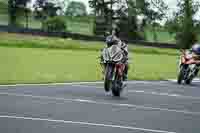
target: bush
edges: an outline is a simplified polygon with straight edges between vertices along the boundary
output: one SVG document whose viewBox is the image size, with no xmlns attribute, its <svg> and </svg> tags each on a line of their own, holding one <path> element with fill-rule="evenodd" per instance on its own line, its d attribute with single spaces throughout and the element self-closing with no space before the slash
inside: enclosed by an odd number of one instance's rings
<svg viewBox="0 0 200 133">
<path fill-rule="evenodd" d="M 55 16 L 57 17 L 48 18 L 43 24 L 43 29 L 48 32 L 63 32 L 67 30 L 67 26 L 65 20 L 61 17 Z"/>
<path fill-rule="evenodd" d="M 77 22 L 90 23 L 94 20 L 94 18 L 89 16 L 80 16 L 74 17 L 66 16 L 66 18 L 72 21 Z"/>
<path fill-rule="evenodd" d="M 134 40 L 145 40 L 145 36 L 144 32 L 130 31 L 129 30 L 128 37 L 129 39 Z"/>
<path fill-rule="evenodd" d="M 9 26 L 16 28 L 25 28 L 24 24 L 18 20 L 15 21 L 10 23 Z"/>
<path fill-rule="evenodd" d="M 191 47 L 192 45 L 198 41 L 198 38 L 196 33 L 194 32 L 180 32 L 176 34 L 176 41 L 178 42 L 176 42 L 179 46 L 179 47 L 183 49 L 187 49 Z"/>
</svg>

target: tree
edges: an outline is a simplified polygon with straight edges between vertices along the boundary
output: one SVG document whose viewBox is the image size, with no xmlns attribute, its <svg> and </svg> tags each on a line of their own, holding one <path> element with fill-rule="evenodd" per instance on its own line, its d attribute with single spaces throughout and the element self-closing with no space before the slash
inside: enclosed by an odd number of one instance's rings
<svg viewBox="0 0 200 133">
<path fill-rule="evenodd" d="M 21 17 L 22 12 L 23 13 L 27 14 L 24 16 L 26 16 L 26 20 L 28 20 L 28 11 L 29 11 L 26 7 L 27 3 L 31 1 L 29 0 L 8 0 L 8 5 L 9 21 L 9 25 L 12 25 L 17 26 L 17 19 L 20 15 Z"/>
<path fill-rule="evenodd" d="M 64 18 L 60 16 L 54 16 L 56 17 L 52 17 L 45 20 L 43 27 L 44 31 L 51 32 L 65 32 L 67 30 L 67 26 Z"/>
<path fill-rule="evenodd" d="M 143 37 L 145 38 L 145 30 L 144 30 L 147 24 L 151 27 L 152 27 L 151 29 L 154 34 L 154 40 L 157 41 L 157 36 L 156 32 L 158 25 L 159 21 L 166 17 L 166 11 L 168 8 L 168 7 L 164 2 L 163 0 L 125 0 L 126 5 L 127 9 L 125 10 L 128 15 L 128 26 L 132 33 L 133 32 L 143 33 Z"/>
<path fill-rule="evenodd" d="M 57 5 L 55 0 L 55 2 L 47 0 L 36 0 L 35 4 L 34 5 L 35 14 L 35 18 L 43 22 L 43 21 L 49 17 L 53 17 L 57 16 L 57 13 L 60 9 L 61 11 L 61 9 L 60 5 Z"/>
<path fill-rule="evenodd" d="M 158 21 L 162 20 L 165 16 L 166 11 L 168 7 L 166 5 L 163 0 L 150 0 L 152 1 L 146 0 L 90 0 L 89 3 L 90 3 L 90 7 L 93 8 L 96 15 L 96 16 L 100 16 L 104 17 L 106 21 L 108 21 L 107 18 L 109 15 L 109 18 L 113 18 L 113 16 L 117 16 L 120 19 L 121 23 L 125 23 L 121 21 L 126 21 L 126 26 L 124 25 L 122 26 L 124 27 L 128 27 L 127 31 L 125 32 L 144 32 L 144 28 L 146 23 L 153 25 Z M 144 16 L 145 19 L 142 20 L 142 23 L 138 23 L 138 16 Z M 112 8 L 114 5 L 115 9 Z M 136 31 L 139 30 L 141 31 Z M 117 6 L 117 10 L 116 8 Z"/>
<path fill-rule="evenodd" d="M 73 17 L 80 16 L 86 16 L 87 14 L 87 12 L 85 4 L 81 2 L 71 1 L 68 6 L 66 10 L 66 15 L 69 16 Z"/>
<path fill-rule="evenodd" d="M 170 24 L 172 25 L 168 25 L 168 29 L 169 28 L 171 33 L 176 33 L 176 36 L 177 44 L 179 44 L 180 48 L 186 49 L 190 47 L 193 43 L 197 41 L 197 35 L 196 30 L 198 27 L 198 21 L 194 19 L 194 15 L 198 12 L 199 8 L 199 2 L 194 2 L 194 0 L 185 0 L 181 1 L 179 0 L 178 3 L 178 9 L 174 14 L 175 17 L 172 17 L 170 21 Z"/>
<path fill-rule="evenodd" d="M 95 15 L 95 16 L 100 17 L 105 17 L 103 18 L 107 21 L 115 15 L 115 13 L 119 12 L 120 9 L 119 9 L 115 11 L 113 9 L 113 5 L 118 3 L 121 1 L 117 0 L 89 0 L 89 4 L 91 8 L 92 8 Z"/>
<path fill-rule="evenodd" d="M 106 31 L 110 30 L 113 20 L 113 16 L 115 16 L 116 12 L 118 15 L 117 11 L 114 11 L 113 9 L 113 5 L 117 3 L 118 2 L 120 1 L 118 0 L 89 0 L 89 6 L 93 9 L 94 17 L 95 15 L 94 33 L 96 34 L 103 35 Z"/>
<path fill-rule="evenodd" d="M 150 28 L 152 32 L 154 37 L 154 41 L 157 41 L 157 32 L 156 34 L 157 29 L 156 28 L 158 27 L 158 23 L 164 19 L 165 18 L 167 18 L 166 11 L 167 13 L 168 7 L 164 2 L 163 0 L 137 0 L 137 10 L 138 15 L 142 15 L 144 19 L 143 18 L 143 22 L 140 29 L 145 33 L 144 29 L 147 25 L 148 23 L 148 27 L 152 27 Z"/>
</svg>

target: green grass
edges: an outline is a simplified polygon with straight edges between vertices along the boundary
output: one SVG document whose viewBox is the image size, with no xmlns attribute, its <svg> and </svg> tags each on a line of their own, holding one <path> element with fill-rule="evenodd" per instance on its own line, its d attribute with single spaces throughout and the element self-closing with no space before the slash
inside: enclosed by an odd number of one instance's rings
<svg viewBox="0 0 200 133">
<path fill-rule="evenodd" d="M 68 39 L 56 38 L 34 36 L 18 34 L 16 34 L 0 33 L 0 37 L 1 43 L 0 41 L 0 46 L 13 47 L 33 48 L 39 48 L 58 49 L 64 49 L 83 50 L 94 51 L 98 51 L 103 48 L 105 44 L 102 42 L 91 42 L 85 41 L 73 40 L 69 38 Z M 150 54 L 154 54 L 161 55 L 159 54 L 170 55 L 177 55 L 177 51 L 176 50 L 168 49 L 153 48 L 147 47 L 133 46 L 131 43 L 129 46 L 129 51 L 133 51 L 135 53 Z"/>
<path fill-rule="evenodd" d="M 52 38 L 28 36 L 14 34 L 0 33 L 0 58 L 1 62 L 0 69 L 0 84 L 28 83 L 70 82 L 71 81 L 92 81 L 101 80 L 101 67 L 99 66 L 99 62 L 97 58 L 99 55 L 99 50 L 103 47 L 103 43 L 99 42 L 88 42 L 71 40 L 67 40 L 56 38 Z M 139 80 L 162 80 L 170 78 L 175 78 L 176 76 L 177 50 L 142 47 L 130 46 L 130 56 L 131 60 L 130 64 L 129 79 L 132 80 L 136 79 Z M 53 44 L 57 45 L 54 48 Z"/>
<path fill-rule="evenodd" d="M 90 23 L 80 22 L 72 21 L 68 20 L 67 23 L 69 32 L 70 31 L 71 32 L 84 34 L 89 35 L 93 35 L 93 31 L 92 28 L 93 30 L 93 25 L 91 21 Z"/>
<path fill-rule="evenodd" d="M 0 14 L 0 24 L 3 25 L 8 25 L 8 17 L 9 16 L 5 15 Z"/>
<path fill-rule="evenodd" d="M 82 50 L 95 51 L 99 51 L 102 47 L 103 49 L 103 43 L 99 42 L 90 42 L 73 40 L 69 38 L 68 39 L 56 38 L 33 36 L 28 35 L 16 34 L 0 33 L 0 46 L 13 47 L 33 48 L 37 48 L 56 49 L 67 49 Z"/>
<path fill-rule="evenodd" d="M 0 71 L 0 84 L 26 83 L 41 83 L 58 82 L 81 81 L 92 81 L 101 80 L 101 68 L 98 63 L 97 57 L 99 53 L 95 51 L 89 51 L 67 50 L 40 49 L 30 48 L 12 48 L 0 47 L 0 58 L 1 62 Z M 163 55 L 159 55 L 161 56 L 149 54 L 150 55 L 140 54 L 136 54 L 132 53 L 131 57 L 134 61 L 130 63 L 129 79 L 132 80 L 136 79 L 139 80 L 161 80 L 171 78 L 175 78 L 176 74 L 176 56 Z"/>
<path fill-rule="evenodd" d="M 93 35 L 92 30 L 93 26 L 92 22 L 86 23 L 87 22 L 82 22 L 74 20 L 72 20 L 66 17 L 64 17 L 66 21 L 67 29 L 69 31 L 73 33 L 78 33 L 88 35 Z M 30 23 L 30 27 L 33 28 L 41 28 L 41 22 L 33 19 L 33 18 L 29 21 Z"/>
<path fill-rule="evenodd" d="M 72 21 L 67 19 L 66 18 L 67 30 L 73 33 L 78 33 L 88 35 L 93 35 L 93 25 L 91 21 L 90 23 L 82 22 Z M 29 20 L 29 28 L 34 28 L 38 29 L 41 28 L 41 22 L 34 19 L 35 18 L 30 17 Z M 9 24 L 8 23 L 8 15 L 4 14 L 1 14 L 0 12 L 0 24 L 5 25 Z M 20 24 L 21 23 L 25 28 L 26 24 L 26 20 L 25 22 L 24 18 L 21 18 Z"/>
<path fill-rule="evenodd" d="M 7 14 L 8 12 L 8 10 L 7 1 L 0 0 L 0 14 Z"/>
<path fill-rule="evenodd" d="M 129 77 L 130 79 L 145 80 L 163 80 L 172 79 L 176 78 L 177 70 L 177 66 L 178 56 L 163 55 L 149 54 L 133 54 L 133 63 L 131 63 L 131 67 Z"/>
<path fill-rule="evenodd" d="M 157 41 L 160 42 L 175 43 L 175 39 L 174 35 L 170 35 L 167 31 L 158 31 L 156 32 L 157 36 Z M 154 42 L 155 41 L 153 37 L 153 33 L 150 29 L 146 30 L 147 40 L 148 41 L 153 41 Z"/>
<path fill-rule="evenodd" d="M 0 24 L 3 25 L 7 25 L 8 23 L 8 14 L 7 16 L 8 13 L 8 9 L 6 1 L 7 2 L 6 0 L 0 0 Z"/>
<path fill-rule="evenodd" d="M 0 84 L 23 83 L 39 83 L 56 82 L 79 81 L 94 81 L 100 79 L 98 64 L 96 58 L 98 53 L 94 51 L 84 51 L 62 50 L 51 50 L 43 49 L 21 48 L 10 48 L 0 47 L 0 58 L 1 62 L 0 77 Z"/>
</svg>

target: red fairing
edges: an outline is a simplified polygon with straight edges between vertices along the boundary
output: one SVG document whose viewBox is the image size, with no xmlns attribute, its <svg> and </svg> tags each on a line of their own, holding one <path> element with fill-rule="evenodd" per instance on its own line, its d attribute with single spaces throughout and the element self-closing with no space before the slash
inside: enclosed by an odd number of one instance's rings
<svg viewBox="0 0 200 133">
<path fill-rule="evenodd" d="M 185 56 L 181 56 L 181 63 L 185 64 L 184 63 L 186 62 L 186 60 Z"/>
<path fill-rule="evenodd" d="M 200 62 L 196 60 L 191 57 L 188 57 L 185 53 L 181 58 L 181 62 L 184 64 L 199 64 Z"/>
<path fill-rule="evenodd" d="M 120 76 L 123 76 L 124 68 L 125 70 L 125 65 L 123 64 L 116 64 L 116 69 Z"/>
<path fill-rule="evenodd" d="M 198 62 L 193 59 L 191 59 L 187 61 L 186 60 L 185 64 L 198 64 Z"/>
</svg>

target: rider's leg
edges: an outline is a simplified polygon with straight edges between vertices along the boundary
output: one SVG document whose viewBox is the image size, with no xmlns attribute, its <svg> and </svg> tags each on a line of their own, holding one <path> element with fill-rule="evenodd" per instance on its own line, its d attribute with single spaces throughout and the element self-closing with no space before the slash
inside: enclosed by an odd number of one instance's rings
<svg viewBox="0 0 200 133">
<path fill-rule="evenodd" d="M 125 67 L 123 79 L 125 81 L 129 80 L 128 79 L 128 72 L 129 66 L 127 62 L 125 65 Z"/>
<path fill-rule="evenodd" d="M 199 69 L 196 69 L 195 74 L 195 76 L 197 76 L 199 72 Z M 197 64 L 198 68 L 200 65 L 200 64 Z"/>
<path fill-rule="evenodd" d="M 102 80 L 104 80 L 105 67 L 105 64 L 103 59 L 103 55 L 101 55 L 100 58 L 100 64 L 102 68 Z"/>
</svg>

